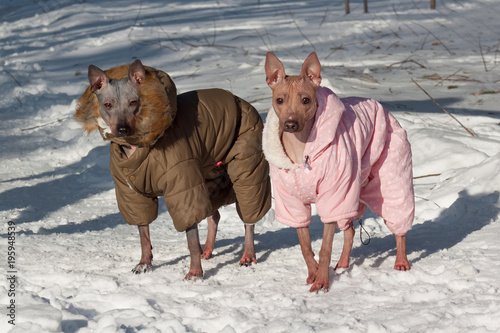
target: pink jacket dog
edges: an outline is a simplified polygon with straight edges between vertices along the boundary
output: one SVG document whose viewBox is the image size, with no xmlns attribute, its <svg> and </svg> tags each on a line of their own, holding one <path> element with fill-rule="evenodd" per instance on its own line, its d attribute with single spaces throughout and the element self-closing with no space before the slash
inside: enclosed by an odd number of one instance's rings
<svg viewBox="0 0 500 333">
<path fill-rule="evenodd" d="M 303 65 L 301 76 L 286 76 L 281 62 L 272 54 L 268 53 L 266 61 L 267 82 L 273 90 L 273 108 L 269 111 L 263 133 L 263 146 L 266 159 L 270 162 L 274 196 L 276 220 L 298 230 L 302 246 L 302 240 L 310 241 L 307 228 L 307 238 L 301 237 L 299 230 L 308 227 L 311 221 L 311 204 L 315 203 L 318 214 L 324 224 L 335 224 L 341 230 L 348 230 L 352 233 L 350 247 L 344 250 L 338 267 L 347 267 L 354 233 L 352 221 L 362 216 L 367 207 L 383 218 L 387 226 L 396 236 L 398 243 L 411 227 L 414 216 L 414 202 L 411 149 L 404 130 L 393 116 L 374 100 L 355 97 L 339 99 L 330 89 L 320 86 L 320 66 L 315 53 L 311 54 Z M 303 135 L 303 152 L 294 163 L 284 147 L 294 148 L 302 142 L 289 139 L 291 134 L 297 136 L 307 130 L 307 125 L 299 126 L 300 115 L 313 112 L 307 121 L 310 133 Z M 308 283 L 316 280 L 317 263 L 304 255 L 309 269 Z M 401 270 L 409 269 L 404 242 L 401 253 L 403 265 L 394 268 Z M 328 288 L 329 280 L 311 288 L 311 292 Z M 315 87 L 316 96 L 308 96 L 307 86 Z M 295 94 L 300 102 L 292 103 Z M 309 110 L 316 102 L 315 112 Z"/>
<path fill-rule="evenodd" d="M 293 164 L 287 156 L 279 139 L 278 120 L 273 109 L 269 110 L 263 137 L 265 155 L 270 163 L 275 202 L 276 220 L 282 223 L 295 228 L 308 226 L 311 221 L 310 203 L 315 203 L 319 215 L 324 223 L 336 222 L 340 230 L 347 230 L 349 222 L 362 216 L 367 206 L 384 219 L 389 229 L 396 235 L 405 235 L 412 225 L 414 214 L 414 199 L 412 181 L 412 165 L 411 150 L 404 131 L 394 117 L 390 114 L 376 101 L 362 98 L 353 97 L 340 99 L 328 88 L 318 87 L 317 94 L 318 107 L 315 120 L 306 145 L 303 164 Z"/>
</svg>

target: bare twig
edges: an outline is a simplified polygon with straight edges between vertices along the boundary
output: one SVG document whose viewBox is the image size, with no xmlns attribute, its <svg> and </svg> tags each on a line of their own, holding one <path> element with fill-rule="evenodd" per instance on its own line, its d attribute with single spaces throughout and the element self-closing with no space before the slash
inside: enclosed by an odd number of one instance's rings
<svg viewBox="0 0 500 333">
<path fill-rule="evenodd" d="M 391 25 L 384 16 L 380 16 L 375 14 L 373 15 L 378 19 L 382 20 L 387 25 L 387 29 L 389 29 L 390 30 L 392 35 L 393 35 L 399 39 L 402 40 L 403 38 L 402 39 L 396 30 L 395 32 Z M 380 34 L 380 36 L 378 39 L 382 39 L 390 35 L 391 34 L 381 34 L 379 33 L 381 32 L 375 29 L 371 29 L 370 27 L 367 27 L 375 33 Z"/>
<path fill-rule="evenodd" d="M 292 17 L 293 21 L 294 24 L 299 32 L 305 40 L 307 40 L 312 47 L 315 52 L 316 50 L 314 44 L 310 41 L 308 37 L 304 34 L 298 25 L 295 19 L 294 14 L 290 12 L 290 16 Z"/>
<path fill-rule="evenodd" d="M 426 198 L 421 197 L 419 196 L 415 196 L 415 198 L 422 199 L 422 200 L 434 203 L 438 208 L 441 208 L 437 203 Z"/>
<path fill-rule="evenodd" d="M 398 62 L 392 64 L 386 67 L 389 68 L 390 68 L 396 65 L 400 65 L 411 62 L 412 63 L 416 64 L 422 68 L 426 69 L 426 66 L 425 66 L 414 60 L 406 60 Z"/>
<path fill-rule="evenodd" d="M 440 82 L 436 83 L 436 87 L 438 85 L 442 85 L 445 80 L 449 80 L 452 76 L 454 76 L 463 69 L 460 69 L 458 70 L 452 74 L 444 78 L 439 79 L 439 81 Z"/>
<path fill-rule="evenodd" d="M 441 45 L 448 51 L 450 55 L 454 55 L 446 45 L 437 37 L 434 33 L 424 26 L 416 22 L 411 22 L 419 26 L 425 30 L 435 38 L 440 44 Z"/>
<path fill-rule="evenodd" d="M 128 35 L 128 38 L 130 38 L 130 36 L 137 22 L 141 12 L 142 8 L 143 1 L 141 0 L 140 2 L 140 6 L 133 24 L 132 25 Z"/>
<path fill-rule="evenodd" d="M 213 32 L 213 41 L 211 42 L 209 42 L 208 37 L 204 34 L 206 33 L 202 33 L 205 41 L 206 41 L 207 45 L 213 45 L 211 46 L 215 45 L 216 37 L 216 22 L 214 19 L 213 23 L 214 27 Z"/>
<path fill-rule="evenodd" d="M 424 89 L 412 78 L 411 80 L 417 85 L 417 87 L 421 89 L 433 102 L 447 114 L 451 117 L 463 127 L 471 136 L 476 136 L 466 127 L 457 119 L 449 112 L 440 105 L 428 92 Z"/>
<path fill-rule="evenodd" d="M 223 45 L 215 44 L 196 44 L 192 43 L 182 40 L 181 43 L 185 44 L 192 47 L 207 47 L 224 48 L 237 48 L 234 46 Z"/>
<path fill-rule="evenodd" d="M 199 69 L 198 67 L 193 73 L 187 76 L 189 78 L 191 78 L 197 76 L 197 71 L 198 73 Z"/>
<path fill-rule="evenodd" d="M 174 51 L 179 51 L 179 47 L 178 49 L 177 46 L 173 45 L 177 48 L 175 48 L 165 45 L 163 45 L 161 41 L 149 41 L 146 40 L 137 42 L 139 44 L 145 44 L 154 45 L 158 45 L 158 47 L 171 50 Z"/>
<path fill-rule="evenodd" d="M 152 18 L 155 23 L 159 28 L 167 37 L 167 39 L 171 42 L 174 47 L 175 51 L 179 51 L 180 50 L 174 42 L 172 38 L 169 34 L 159 23 L 155 18 Z M 159 43 L 161 47 L 161 42 L 159 42 Z"/>
<path fill-rule="evenodd" d="M 421 79 L 424 80 L 435 81 L 439 81 L 437 85 L 442 83 L 443 81 L 462 82 L 481 82 L 481 81 L 474 79 L 469 78 L 461 75 L 457 75 L 455 74 L 462 70 L 458 70 L 458 71 L 452 74 L 445 77 L 444 78 L 437 74 L 427 75 L 422 77 Z M 454 78 L 453 77 L 453 76 L 458 76 Z"/>
<path fill-rule="evenodd" d="M 472 93 L 472 95 L 478 95 L 495 94 L 500 94 L 500 90 L 495 90 L 497 91 L 491 90 L 489 91 L 481 91 Z"/>
<path fill-rule="evenodd" d="M 216 38 L 216 33 L 217 29 L 216 26 L 216 22 L 214 19 L 213 23 L 214 27 L 213 32 L 213 40 L 212 44 L 215 44 Z"/>
<path fill-rule="evenodd" d="M 409 25 L 404 22 L 406 20 L 402 19 L 401 19 L 400 15 L 397 13 L 395 5 L 393 3 L 392 7 L 394 12 L 398 18 L 399 19 L 398 21 L 402 23 L 416 36 L 420 35 L 414 31 Z"/>
<path fill-rule="evenodd" d="M 327 17 L 329 10 L 329 8 L 327 8 L 325 12 L 319 25 L 321 27 L 322 25 L 325 21 Z"/>
<path fill-rule="evenodd" d="M 260 32 L 256 29 L 254 29 L 257 34 L 263 43 L 269 51 L 273 52 L 273 48 L 271 47 L 272 43 L 269 38 L 269 34 L 266 29 L 266 35 L 269 42 L 269 45 L 266 41 Z"/>
<path fill-rule="evenodd" d="M 5 69 L 4 68 L 4 72 L 8 74 L 12 79 L 19 87 L 23 87 L 22 86 L 19 82 L 10 72 Z"/>
<path fill-rule="evenodd" d="M 8 76 L 11 77 L 11 78 L 19 87 L 23 87 L 22 86 L 20 83 L 8 70 L 4 69 L 4 72 L 7 73 Z M 24 105 L 23 104 L 20 98 L 18 97 L 20 96 L 15 96 L 15 98 L 19 103 L 20 105 Z"/>
<path fill-rule="evenodd" d="M 431 34 L 429 33 L 428 33 L 423 40 L 420 46 L 419 50 L 423 50 L 425 44 L 428 36 Z"/>
<path fill-rule="evenodd" d="M 483 52 L 482 47 L 481 41 L 479 38 L 479 49 L 481 56 L 483 64 L 485 71 L 485 72 L 489 72 L 488 71 L 486 63 Z"/>
<path fill-rule="evenodd" d="M 327 59 L 334 53 L 339 50 L 343 50 L 344 48 L 344 44 L 340 44 L 342 45 L 332 48 L 331 47 L 331 52 L 324 58 Z"/>
<path fill-rule="evenodd" d="M 41 128 L 52 125 L 52 124 L 61 122 L 67 119 L 72 116 L 68 116 L 61 118 L 47 123 L 35 126 L 26 128 L 22 128 L 21 131 L 26 131 Z"/>
<path fill-rule="evenodd" d="M 418 179 L 432 177 L 436 177 L 442 175 L 439 173 L 437 174 L 430 174 L 426 175 L 418 176 L 413 177 L 413 179 Z"/>
<path fill-rule="evenodd" d="M 475 79 L 461 78 L 450 78 L 446 77 L 444 78 L 426 78 L 424 79 L 431 80 L 435 80 L 442 81 L 438 83 L 440 83 L 443 81 L 461 82 L 482 82 L 480 81 Z"/>
</svg>

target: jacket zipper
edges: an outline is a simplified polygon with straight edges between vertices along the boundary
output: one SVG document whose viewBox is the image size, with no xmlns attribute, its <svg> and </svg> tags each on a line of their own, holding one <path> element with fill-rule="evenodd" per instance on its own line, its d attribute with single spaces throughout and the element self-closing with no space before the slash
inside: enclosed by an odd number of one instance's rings
<svg viewBox="0 0 500 333">
<path fill-rule="evenodd" d="M 303 162 L 303 167 L 306 169 L 311 169 L 309 162 L 310 157 L 308 156 L 310 155 L 305 155 Z"/>
</svg>

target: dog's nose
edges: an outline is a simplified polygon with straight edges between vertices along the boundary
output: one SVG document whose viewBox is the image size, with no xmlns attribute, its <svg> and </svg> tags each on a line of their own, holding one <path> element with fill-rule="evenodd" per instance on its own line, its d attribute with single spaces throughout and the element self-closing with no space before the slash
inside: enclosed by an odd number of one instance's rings
<svg viewBox="0 0 500 333">
<path fill-rule="evenodd" d="M 294 120 L 286 120 L 284 124 L 284 131 L 291 132 L 295 132 L 298 130 L 299 126 L 298 122 Z"/>
<path fill-rule="evenodd" d="M 130 127 L 126 125 L 121 125 L 123 126 L 119 126 L 117 131 L 118 135 L 118 137 L 125 137 L 130 135 Z"/>
</svg>

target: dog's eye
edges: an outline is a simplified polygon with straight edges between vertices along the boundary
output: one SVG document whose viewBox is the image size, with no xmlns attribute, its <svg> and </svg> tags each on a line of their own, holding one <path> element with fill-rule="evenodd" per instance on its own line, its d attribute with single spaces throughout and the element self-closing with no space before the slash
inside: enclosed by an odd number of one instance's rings
<svg viewBox="0 0 500 333">
<path fill-rule="evenodd" d="M 310 100 L 310 99 L 306 97 L 302 99 L 302 104 L 309 104 Z"/>
<path fill-rule="evenodd" d="M 137 101 L 135 100 L 131 101 L 130 101 L 129 105 L 132 106 L 136 106 L 137 105 Z"/>
<path fill-rule="evenodd" d="M 112 107 L 111 103 L 104 103 L 104 106 L 109 109 Z"/>
<path fill-rule="evenodd" d="M 283 98 L 277 98 L 276 101 L 277 104 L 283 104 L 284 101 Z"/>
</svg>

